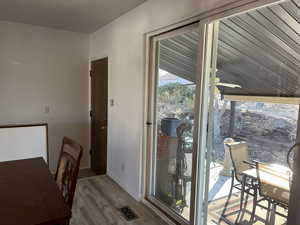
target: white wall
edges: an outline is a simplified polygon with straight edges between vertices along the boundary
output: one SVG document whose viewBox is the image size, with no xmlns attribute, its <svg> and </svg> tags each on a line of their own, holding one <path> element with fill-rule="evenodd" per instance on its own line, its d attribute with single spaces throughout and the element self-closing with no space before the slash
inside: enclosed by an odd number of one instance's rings
<svg viewBox="0 0 300 225">
<path fill-rule="evenodd" d="M 88 112 L 89 108 L 88 75 L 88 52 L 89 40 L 87 35 L 41 27 L 0 21 L 0 104 L 1 108 L 0 113 L 0 125 L 7 124 L 39 123 L 44 122 L 49 123 L 49 156 L 51 169 L 55 168 L 63 136 L 68 136 L 77 140 L 82 144 L 85 150 L 81 166 L 85 167 L 89 166 L 89 121 Z M 46 107 L 50 107 L 48 114 Z"/>
</svg>

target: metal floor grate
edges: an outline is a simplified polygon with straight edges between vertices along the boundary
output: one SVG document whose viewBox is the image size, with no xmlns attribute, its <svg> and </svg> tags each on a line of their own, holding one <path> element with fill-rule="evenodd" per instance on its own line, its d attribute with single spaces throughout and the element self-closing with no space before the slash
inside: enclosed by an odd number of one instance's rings
<svg viewBox="0 0 300 225">
<path fill-rule="evenodd" d="M 128 206 L 127 206 L 120 208 L 120 210 L 122 214 L 128 222 L 129 221 L 139 218 L 138 217 Z"/>
</svg>

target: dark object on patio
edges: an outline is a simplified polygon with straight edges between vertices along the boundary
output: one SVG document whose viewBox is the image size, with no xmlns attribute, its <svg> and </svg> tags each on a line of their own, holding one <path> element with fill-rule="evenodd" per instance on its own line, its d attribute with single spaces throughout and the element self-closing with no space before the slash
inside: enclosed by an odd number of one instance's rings
<svg viewBox="0 0 300 225">
<path fill-rule="evenodd" d="M 256 202 L 258 203 L 265 200 L 268 202 L 268 207 L 266 208 L 260 205 L 258 206 L 265 208 L 267 211 L 266 218 L 267 224 L 275 224 L 275 214 L 277 214 L 285 218 L 287 218 L 287 216 L 283 214 L 276 211 L 276 207 L 279 206 L 285 208 L 283 209 L 288 209 L 289 197 L 289 191 L 274 185 L 269 181 L 262 178 L 261 174 L 264 173 L 277 176 L 285 178 L 286 174 L 282 173 L 281 175 L 280 172 L 276 171 L 269 166 L 263 163 L 257 162 L 256 163 L 256 167 L 258 183 L 259 183 L 258 187 L 260 196 L 264 197 L 258 201 Z"/>
<path fill-rule="evenodd" d="M 252 180 L 245 179 L 242 174 L 242 172 L 250 169 L 254 166 L 250 163 L 249 164 L 248 147 L 245 142 L 234 142 L 226 144 L 229 149 L 230 156 L 232 163 L 233 169 L 231 175 L 231 186 L 229 194 L 226 202 L 221 216 L 219 220 L 219 225 L 222 220 L 229 224 L 233 224 L 233 223 L 229 221 L 226 217 L 230 216 L 235 213 L 239 213 L 234 224 L 237 224 L 239 223 L 240 218 L 244 218 L 243 217 L 244 212 L 242 213 L 243 203 L 245 193 L 247 194 L 246 199 L 246 204 L 248 200 L 248 195 L 253 196 L 253 200 L 254 202 L 251 216 L 250 220 L 250 224 L 252 224 L 254 220 L 255 211 L 256 207 L 257 193 L 257 187 L 256 189 L 257 184 Z M 241 191 L 240 203 L 239 210 L 226 214 L 226 210 L 232 194 L 233 188 L 235 188 Z M 239 182 L 235 185 L 235 180 Z M 242 216 L 240 216 L 241 212 Z"/>
<path fill-rule="evenodd" d="M 164 135 L 173 137 L 177 137 L 177 135 L 176 130 L 179 125 L 182 122 L 179 119 L 175 118 L 163 118 L 161 121 L 161 130 Z"/>
<path fill-rule="evenodd" d="M 295 157 L 295 152 L 299 149 L 300 145 L 300 143 L 298 143 L 294 144 L 288 151 L 287 158 L 287 163 L 290 169 L 293 170 L 293 165 Z"/>
<path fill-rule="evenodd" d="M 176 172 L 173 176 L 173 181 L 172 186 L 174 187 L 172 191 L 172 194 L 174 198 L 173 203 L 173 207 L 177 209 L 181 214 L 187 205 L 187 202 L 186 197 L 187 195 L 187 186 L 188 182 L 191 182 L 191 174 L 188 173 L 188 166 L 186 158 L 186 154 L 188 153 L 192 154 L 192 146 L 189 145 L 187 141 L 188 137 L 191 135 L 192 131 L 192 124 L 188 122 L 183 122 L 177 127 L 176 132 L 178 140 L 178 143 L 176 155 Z"/>
<path fill-rule="evenodd" d="M 82 159 L 83 150 L 82 146 L 70 138 L 64 137 L 63 140 L 60 156 L 58 162 L 57 170 L 55 176 L 55 180 L 58 186 L 61 191 L 67 205 L 72 209 L 72 205 L 78 176 L 80 163 L 81 157 Z"/>
<path fill-rule="evenodd" d="M 138 216 L 127 206 L 120 208 L 120 210 L 122 214 L 127 221 L 131 221 L 138 218 Z"/>
</svg>

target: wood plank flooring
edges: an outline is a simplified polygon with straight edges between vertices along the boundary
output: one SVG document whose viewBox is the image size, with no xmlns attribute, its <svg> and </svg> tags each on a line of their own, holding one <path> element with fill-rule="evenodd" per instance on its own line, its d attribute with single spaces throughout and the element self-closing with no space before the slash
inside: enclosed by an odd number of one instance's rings
<svg viewBox="0 0 300 225">
<path fill-rule="evenodd" d="M 84 178 L 78 180 L 74 202 L 72 211 L 73 213 L 71 221 L 71 225 L 168 225 L 147 207 L 134 199 L 117 184 L 108 177 L 106 176 L 95 176 L 93 177 Z M 122 215 L 119 209 L 124 206 L 129 206 L 138 216 L 138 218 L 132 221 L 127 221 Z"/>
</svg>

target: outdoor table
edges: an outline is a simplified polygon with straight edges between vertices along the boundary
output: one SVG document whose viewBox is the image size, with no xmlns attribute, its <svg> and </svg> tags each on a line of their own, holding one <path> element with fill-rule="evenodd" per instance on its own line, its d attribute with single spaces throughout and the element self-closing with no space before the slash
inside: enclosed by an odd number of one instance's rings
<svg viewBox="0 0 300 225">
<path fill-rule="evenodd" d="M 270 173 L 262 171 L 260 171 L 260 180 L 263 180 L 264 182 L 269 184 L 275 187 L 289 192 L 290 190 L 290 181 L 289 176 L 287 172 L 289 170 L 285 170 L 282 166 L 281 170 L 283 171 L 278 171 L 281 169 L 279 168 L 274 167 L 274 172 Z M 243 194 L 245 191 L 246 183 L 247 179 L 252 181 L 251 182 L 253 183 L 258 182 L 257 172 L 256 168 L 251 168 L 253 169 L 246 170 L 241 173 L 242 176 L 243 174 L 242 187 L 241 202 L 243 202 Z M 256 204 L 258 191 L 258 185 L 253 185 L 254 189 L 254 200 L 253 207 L 251 215 L 250 222 L 253 222 L 256 208 Z M 270 168 L 272 168 L 272 165 L 270 165 Z M 285 175 L 286 172 L 286 177 Z"/>
</svg>

